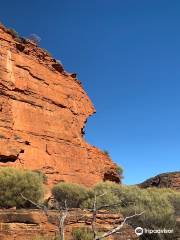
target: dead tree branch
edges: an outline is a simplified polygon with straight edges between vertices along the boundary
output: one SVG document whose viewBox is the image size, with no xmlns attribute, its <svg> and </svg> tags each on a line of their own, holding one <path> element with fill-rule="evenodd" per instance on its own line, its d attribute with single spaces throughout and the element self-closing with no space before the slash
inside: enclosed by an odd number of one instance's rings
<svg viewBox="0 0 180 240">
<path fill-rule="evenodd" d="M 42 205 L 38 204 L 27 198 L 21 193 L 20 194 L 20 195 L 24 200 L 29 202 L 33 205 L 37 207 L 39 209 L 43 210 L 44 211 L 46 216 L 48 216 L 48 208 L 44 205 Z"/>
<path fill-rule="evenodd" d="M 144 211 L 142 212 L 137 214 L 136 212 L 134 215 L 133 215 L 126 217 L 121 224 L 109 231 L 105 233 L 101 236 L 95 238 L 95 240 L 100 240 L 114 234 L 115 233 L 116 233 L 123 228 L 124 225 L 127 221 L 128 220 L 138 216 L 141 216 L 144 212 Z"/>
<path fill-rule="evenodd" d="M 62 212 L 62 215 L 59 219 L 58 217 L 59 221 L 59 230 L 61 234 L 61 240 L 65 240 L 64 228 L 64 224 L 65 220 L 68 215 L 68 210 L 66 200 L 65 201 L 65 208 Z"/>
<path fill-rule="evenodd" d="M 58 207 L 56 206 L 59 211 L 58 222 L 59 220 L 58 230 L 60 234 L 60 240 L 65 240 L 64 227 L 65 220 L 68 214 L 68 210 L 66 200 L 65 201 L 65 207 L 62 211 L 61 209 L 58 205 Z M 25 200 L 29 202 L 33 205 L 37 207 L 39 209 L 43 210 L 46 216 L 49 217 L 48 208 L 44 205 L 42 205 L 38 204 L 27 198 L 21 193 L 20 192 L 20 196 Z"/>
</svg>

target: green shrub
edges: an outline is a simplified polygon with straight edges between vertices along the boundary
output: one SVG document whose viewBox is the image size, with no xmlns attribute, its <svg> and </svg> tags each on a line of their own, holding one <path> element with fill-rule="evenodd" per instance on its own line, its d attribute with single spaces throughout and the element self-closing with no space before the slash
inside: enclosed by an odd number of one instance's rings
<svg viewBox="0 0 180 240">
<path fill-rule="evenodd" d="M 103 206 L 108 205 L 113 206 L 111 209 L 117 211 L 117 207 L 119 206 L 114 206 L 116 204 L 120 203 L 120 200 L 116 194 L 117 191 L 119 191 L 119 185 L 109 181 L 105 181 L 107 182 L 98 183 L 93 189 L 93 192 L 90 197 L 82 202 L 81 207 L 83 208 L 87 208 L 92 209 L 94 201 L 94 197 L 96 194 L 97 198 L 97 208 L 101 208 Z"/>
<path fill-rule="evenodd" d="M 161 194 L 165 194 L 166 198 L 167 196 L 170 202 L 173 206 L 175 210 L 176 211 L 180 211 L 180 192 L 178 191 L 177 191 L 170 189 L 165 188 L 163 189 L 159 189 L 161 193 Z"/>
<path fill-rule="evenodd" d="M 52 193 L 55 199 L 59 202 L 61 206 L 64 206 L 65 201 L 67 202 L 67 206 L 73 208 L 80 207 L 81 203 L 90 196 L 90 191 L 85 187 L 78 184 L 68 183 L 60 183 L 56 185 L 55 185 L 52 190 Z"/>
<path fill-rule="evenodd" d="M 15 207 L 24 207 L 27 202 L 21 196 L 21 194 L 27 198 L 35 202 L 39 202 L 43 195 L 43 181 L 41 176 L 36 173 L 29 171 L 15 169 L 15 168 L 6 167 L 4 168 L 0 168 L 0 207 L 5 207 L 5 208 L 17 206 Z"/>
<path fill-rule="evenodd" d="M 73 235 L 73 240 L 93 240 L 93 234 L 92 230 L 88 228 L 85 228 L 81 227 L 83 228 L 78 228 L 74 229 L 72 233 Z"/>
<path fill-rule="evenodd" d="M 109 158 L 110 156 L 110 155 L 108 151 L 106 150 L 102 151 L 104 152 L 104 154 L 108 156 Z"/>
<path fill-rule="evenodd" d="M 134 212 L 140 212 L 144 211 L 144 214 L 134 220 L 134 219 L 130 222 L 134 225 L 134 221 L 136 226 L 139 226 L 152 229 L 170 228 L 175 226 L 175 217 L 174 210 L 173 206 L 169 200 L 168 196 L 165 194 L 161 194 L 161 191 L 157 189 L 138 189 L 138 187 L 124 187 L 122 190 L 121 195 L 122 203 L 120 211 L 126 216 L 134 214 Z"/>
<path fill-rule="evenodd" d="M 47 175 L 40 170 L 38 169 L 32 171 L 36 173 L 40 176 L 40 178 L 44 179 L 43 180 L 43 183 L 46 184 L 47 184 L 48 180 L 48 179 Z"/>
<path fill-rule="evenodd" d="M 163 229 L 165 228 L 170 229 L 175 228 L 175 208 L 179 208 L 177 207 L 180 206 L 180 194 L 172 190 L 166 189 L 148 188 L 150 189 L 142 189 L 136 186 L 126 186 L 120 185 L 110 182 L 104 182 L 96 185 L 93 190 L 94 194 L 99 195 L 106 193 L 102 196 L 97 197 L 97 207 L 101 209 L 101 206 L 109 205 L 110 206 L 105 208 L 113 211 L 120 212 L 125 216 L 129 216 L 132 215 L 136 212 L 137 213 L 144 211 L 143 215 L 139 217 L 133 218 L 129 223 L 134 227 L 140 226 L 144 228 L 155 229 Z M 81 206 L 85 208 L 92 208 L 94 199 L 94 196 L 82 202 Z M 172 234 L 162 234 L 160 238 L 156 235 L 154 239 L 173 239 Z M 112 204 L 117 204 L 115 206 Z"/>
<path fill-rule="evenodd" d="M 117 165 L 116 169 L 116 173 L 120 176 L 121 179 L 123 176 L 123 168 L 119 165 Z"/>
</svg>

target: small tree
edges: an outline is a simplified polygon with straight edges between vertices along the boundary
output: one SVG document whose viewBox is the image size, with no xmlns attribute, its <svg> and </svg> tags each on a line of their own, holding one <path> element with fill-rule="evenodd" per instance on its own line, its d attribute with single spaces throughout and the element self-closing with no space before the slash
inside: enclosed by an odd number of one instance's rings
<svg viewBox="0 0 180 240">
<path fill-rule="evenodd" d="M 22 207 L 24 206 L 26 201 L 25 200 L 21 198 L 20 194 L 22 194 L 26 196 L 36 202 L 39 202 L 43 196 L 43 180 L 41 176 L 39 174 L 29 171 L 15 169 L 15 168 L 6 167 L 4 168 L 0 168 L 0 207 L 6 207 L 4 208 L 15 207 Z"/>
<path fill-rule="evenodd" d="M 55 185 L 52 190 L 52 193 L 54 197 L 61 206 L 63 206 L 64 202 L 67 201 L 68 208 L 69 207 L 75 208 L 80 207 L 80 206 L 83 201 L 89 198 L 90 194 L 90 190 L 89 190 L 85 187 L 78 184 L 68 183 L 60 183 L 56 185 Z"/>
<path fill-rule="evenodd" d="M 96 203 L 98 209 L 99 208 L 102 206 L 108 205 L 108 206 L 112 205 L 114 206 L 113 208 L 116 212 L 117 210 L 117 208 L 113 205 L 118 204 L 119 204 L 120 199 L 119 198 L 115 193 L 119 190 L 119 185 L 109 181 L 105 181 L 107 182 L 101 182 L 96 185 L 95 186 L 92 190 L 93 190 L 93 194 L 87 199 L 82 202 L 81 207 L 81 208 L 85 208 L 92 209 L 94 202 L 94 195 L 101 196 Z M 105 193 L 107 194 L 104 194 Z"/>
</svg>

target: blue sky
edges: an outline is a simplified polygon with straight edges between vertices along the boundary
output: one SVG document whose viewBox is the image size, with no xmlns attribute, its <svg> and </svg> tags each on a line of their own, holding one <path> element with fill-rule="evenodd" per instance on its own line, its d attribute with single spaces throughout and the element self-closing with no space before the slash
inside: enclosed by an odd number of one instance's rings
<svg viewBox="0 0 180 240">
<path fill-rule="evenodd" d="M 97 113 L 89 119 L 86 128 L 86 138 L 90 143 L 110 152 L 112 159 L 123 166 L 125 171 L 124 183 L 131 184 L 140 182 L 152 176 L 163 172 L 180 170 L 180 13 L 180 1 L 154 0 L 149 1 L 139 0 L 90 0 L 56 0 L 52 1 L 44 0 L 36 0 L 26 1 L 19 0 L 15 1 L 5 1 L 1 2 L 0 17 L 2 22 L 9 27 L 15 28 L 21 35 L 27 36 L 34 32 L 42 38 L 41 46 L 51 52 L 56 58 L 61 60 L 68 72 L 77 72 L 78 76 L 96 108 Z"/>
</svg>

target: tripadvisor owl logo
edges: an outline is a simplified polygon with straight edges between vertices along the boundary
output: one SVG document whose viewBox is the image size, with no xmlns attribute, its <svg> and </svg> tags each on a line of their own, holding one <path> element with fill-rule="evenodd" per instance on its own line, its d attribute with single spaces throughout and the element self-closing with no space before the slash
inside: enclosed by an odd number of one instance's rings
<svg viewBox="0 0 180 240">
<path fill-rule="evenodd" d="M 143 234 L 143 228 L 139 227 L 138 226 L 135 230 L 136 235 L 139 236 Z"/>
<path fill-rule="evenodd" d="M 172 229 L 164 229 L 166 228 L 162 229 L 148 229 L 144 228 L 144 230 L 142 227 L 138 227 L 135 229 L 135 233 L 137 236 L 141 236 L 144 232 L 144 234 L 173 234 L 174 232 L 174 230 Z"/>
</svg>

